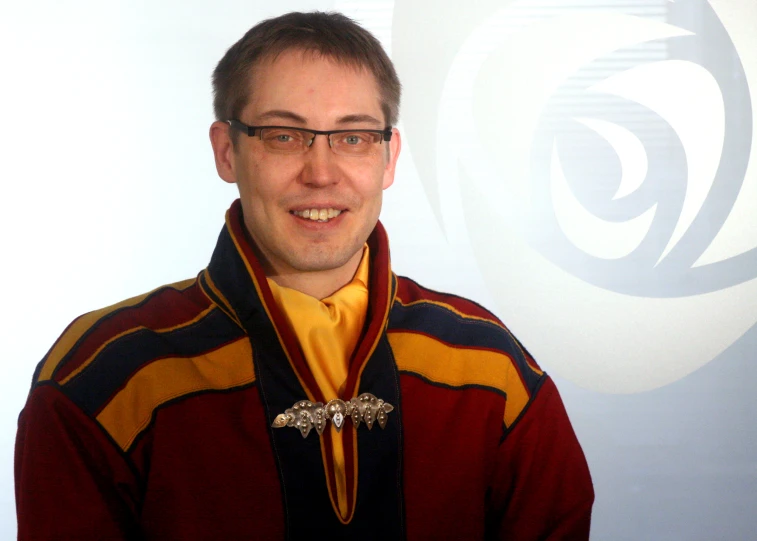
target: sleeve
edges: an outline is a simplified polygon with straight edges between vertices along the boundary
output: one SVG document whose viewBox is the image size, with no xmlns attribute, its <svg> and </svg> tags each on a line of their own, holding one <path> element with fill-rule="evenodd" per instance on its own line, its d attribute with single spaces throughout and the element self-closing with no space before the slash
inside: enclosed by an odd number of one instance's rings
<svg viewBox="0 0 757 541">
<path fill-rule="evenodd" d="M 137 479 L 127 459 L 94 420 L 79 409 L 53 384 L 43 384 L 33 389 L 19 418 L 15 452 L 15 486 L 19 541 L 67 541 L 75 539 L 79 541 L 121 541 L 139 539 L 137 520 Z"/>
<path fill-rule="evenodd" d="M 588 540 L 594 492 L 589 470 L 582 450 L 576 437 L 554 382 L 545 375 L 544 380 L 531 403 L 500 444 L 490 494 L 487 529 L 492 539 L 527 541 Z"/>
</svg>

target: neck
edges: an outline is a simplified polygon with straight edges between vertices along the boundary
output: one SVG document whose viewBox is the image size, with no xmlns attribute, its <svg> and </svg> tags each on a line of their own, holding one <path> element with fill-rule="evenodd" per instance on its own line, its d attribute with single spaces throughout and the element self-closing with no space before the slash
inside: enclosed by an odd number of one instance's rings
<svg viewBox="0 0 757 541">
<path fill-rule="evenodd" d="M 311 271 L 299 272 L 295 271 L 284 273 L 277 272 L 268 265 L 264 265 L 267 277 L 280 286 L 296 290 L 320 300 L 330 296 L 350 282 L 355 275 L 363 254 L 362 248 L 344 265 L 338 268 L 321 271 Z"/>
</svg>

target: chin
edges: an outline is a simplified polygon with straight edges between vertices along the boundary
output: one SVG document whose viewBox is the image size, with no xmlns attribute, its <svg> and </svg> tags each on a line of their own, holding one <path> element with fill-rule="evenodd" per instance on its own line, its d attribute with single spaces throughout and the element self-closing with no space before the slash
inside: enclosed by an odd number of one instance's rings
<svg viewBox="0 0 757 541">
<path fill-rule="evenodd" d="M 362 248 L 362 243 L 358 248 L 354 250 L 344 248 L 335 250 L 325 249 L 310 248 L 311 253 L 304 257 L 290 257 L 288 262 L 291 267 L 301 272 L 311 272 L 328 271 L 338 269 L 349 263 L 350 259 Z"/>
<path fill-rule="evenodd" d="M 301 272 L 318 272 L 334 270 L 342 267 L 351 259 L 349 258 L 316 258 L 298 259 L 290 262 L 290 266 L 294 269 Z"/>
</svg>

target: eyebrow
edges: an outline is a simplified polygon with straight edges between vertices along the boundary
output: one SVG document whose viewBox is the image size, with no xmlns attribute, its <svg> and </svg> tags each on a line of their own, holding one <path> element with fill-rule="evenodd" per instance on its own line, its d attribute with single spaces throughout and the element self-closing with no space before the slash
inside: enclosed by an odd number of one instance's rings
<svg viewBox="0 0 757 541">
<path fill-rule="evenodd" d="M 298 123 L 305 124 L 307 119 L 293 112 L 285 110 L 270 110 L 263 113 L 258 117 L 260 121 L 274 118 L 278 119 L 282 119 L 291 120 Z"/>
<path fill-rule="evenodd" d="M 366 123 L 378 125 L 383 125 L 383 123 L 377 119 L 370 115 L 364 114 L 353 114 L 344 116 L 337 120 L 337 124 L 341 125 L 343 124 Z"/>
<path fill-rule="evenodd" d="M 307 124 L 306 118 L 291 111 L 285 110 L 269 110 L 258 116 L 258 122 L 263 120 L 274 119 L 279 119 L 290 120 L 300 124 Z M 365 114 L 350 114 L 339 118 L 336 122 L 337 125 L 342 125 L 360 123 L 367 123 L 381 126 L 383 123 L 371 115 Z"/>
</svg>

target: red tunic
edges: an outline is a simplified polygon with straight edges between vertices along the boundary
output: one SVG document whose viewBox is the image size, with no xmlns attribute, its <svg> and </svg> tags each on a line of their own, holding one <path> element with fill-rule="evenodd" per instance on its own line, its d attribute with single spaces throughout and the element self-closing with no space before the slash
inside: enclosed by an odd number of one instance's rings
<svg viewBox="0 0 757 541">
<path fill-rule="evenodd" d="M 85 540 L 388 539 L 498 539 L 527 540 L 588 539 L 593 490 L 586 462 L 553 382 L 495 316 L 469 300 L 428 290 L 391 272 L 386 237 L 380 223 L 371 237 L 370 301 L 364 333 L 352 357 L 343 396 L 345 400 L 368 392 L 395 406 L 385 427 L 353 426 L 349 418 L 340 433 L 311 431 L 305 439 L 295 427 L 272 428 L 273 419 L 299 400 L 324 401 L 296 341 L 277 308 L 243 227 L 239 202 L 231 208 L 209 266 L 197 277 L 83 316 L 69 326 L 37 368 L 28 401 L 20 416 L 16 448 L 16 495 L 20 540 Z M 336 496 L 330 438 L 343 438 L 349 511 L 346 521 L 335 512 Z"/>
</svg>

